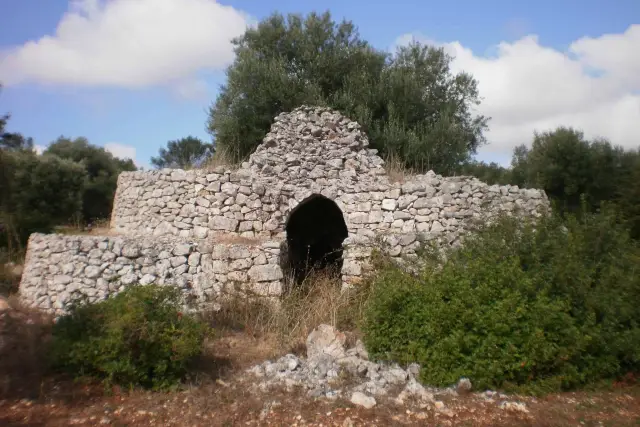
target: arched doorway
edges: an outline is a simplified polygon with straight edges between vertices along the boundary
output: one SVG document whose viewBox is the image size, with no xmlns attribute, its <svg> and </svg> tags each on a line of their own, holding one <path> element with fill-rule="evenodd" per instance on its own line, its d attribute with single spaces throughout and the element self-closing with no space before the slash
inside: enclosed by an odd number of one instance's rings
<svg viewBox="0 0 640 427">
<path fill-rule="evenodd" d="M 300 284 L 311 271 L 325 270 L 331 274 L 339 274 L 342 267 L 342 244 L 349 234 L 342 212 L 335 202 L 319 194 L 313 194 L 304 200 L 290 212 L 285 227 L 287 242 L 286 264 L 283 268 L 290 271 L 296 283 Z"/>
</svg>

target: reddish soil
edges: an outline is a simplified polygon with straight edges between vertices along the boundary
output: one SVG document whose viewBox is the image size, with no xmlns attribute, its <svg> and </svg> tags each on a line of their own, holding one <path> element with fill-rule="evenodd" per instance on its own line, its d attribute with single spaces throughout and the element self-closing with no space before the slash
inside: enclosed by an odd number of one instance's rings
<svg viewBox="0 0 640 427">
<path fill-rule="evenodd" d="M 167 393 L 117 389 L 106 390 L 100 384 L 76 382 L 45 374 L 42 355 L 48 329 L 47 322 L 33 313 L 15 310 L 0 312 L 0 426 L 237 426 L 398 426 L 402 425 L 443 426 L 640 426 L 640 388 L 634 378 L 608 391 L 553 394 L 542 398 L 522 397 L 514 400 L 525 403 L 527 412 L 499 408 L 498 402 L 488 402 L 472 394 L 444 399 L 445 409 L 437 409 L 432 405 L 421 406 L 410 402 L 400 407 L 390 399 L 380 398 L 377 405 L 369 410 L 351 404 L 347 396 L 333 400 L 308 398 L 302 390 L 287 390 L 283 388 L 260 392 L 251 387 L 256 380 L 242 373 L 250 366 L 283 353 L 272 340 L 254 338 L 242 332 L 227 332 L 208 344 L 207 357 L 202 360 L 195 374 L 184 389 Z"/>
</svg>

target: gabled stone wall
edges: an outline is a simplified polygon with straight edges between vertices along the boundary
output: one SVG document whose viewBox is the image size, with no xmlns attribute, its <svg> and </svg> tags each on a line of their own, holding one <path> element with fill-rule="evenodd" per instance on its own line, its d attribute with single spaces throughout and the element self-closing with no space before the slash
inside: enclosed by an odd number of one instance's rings
<svg viewBox="0 0 640 427">
<path fill-rule="evenodd" d="M 398 255 L 412 252 L 413 244 L 419 237 L 428 240 L 441 237 L 451 244 L 477 220 L 485 221 L 500 212 L 518 210 L 527 215 L 535 215 L 537 211 L 549 207 L 546 195 L 540 190 L 520 189 L 514 186 L 490 186 L 471 177 L 442 177 L 431 172 L 413 177 L 405 183 L 390 182 L 383 167 L 384 162 L 369 145 L 366 135 L 360 131 L 360 126 L 337 113 L 324 109 L 303 107 L 291 113 L 280 115 L 262 144 L 238 170 L 216 169 L 210 172 L 199 170 L 186 171 L 169 169 L 144 172 L 125 172 L 120 175 L 112 219 L 112 228 L 117 232 L 202 238 L 230 233 L 248 237 L 283 238 L 287 216 L 292 209 L 313 194 L 320 194 L 334 201 L 343 213 L 350 235 L 368 239 L 381 235 L 394 235 L 398 242 L 394 250 Z M 400 244 L 413 239 L 410 244 Z"/>
<path fill-rule="evenodd" d="M 423 242 L 434 241 L 442 245 L 458 245 L 462 236 L 501 213 L 536 216 L 550 207 L 544 191 L 507 186 L 490 186 L 472 177 L 443 177 L 431 172 L 415 176 L 404 182 L 392 182 L 386 174 L 383 161 L 369 145 L 369 141 L 358 124 L 333 111 L 321 108 L 302 107 L 290 113 L 279 115 L 263 142 L 237 170 L 221 167 L 211 170 L 170 170 L 124 172 L 119 176 L 111 222 L 112 231 L 120 237 L 79 237 L 35 234 L 31 237 L 20 292 L 28 302 L 48 310 L 63 311 L 66 303 L 80 294 L 92 300 L 102 299 L 132 283 L 153 283 L 175 285 L 203 300 L 215 299 L 228 283 L 242 283 L 259 293 L 278 294 L 282 285 L 281 248 L 301 247 L 301 242 L 286 232 L 289 216 L 304 211 L 296 208 L 320 196 L 339 208 L 344 223 L 334 229 L 347 230 L 346 240 L 342 235 L 342 279 L 345 284 L 356 282 L 369 267 L 368 261 L 372 246 L 377 243 L 393 257 L 411 257 Z M 256 243 L 240 245 L 227 243 L 233 237 L 254 239 Z M 307 238 L 302 246 L 322 237 L 321 229 L 317 234 Z M 309 229 L 332 228 L 326 223 Z M 318 221 L 325 219 L 321 211 L 317 216 Z"/>
</svg>

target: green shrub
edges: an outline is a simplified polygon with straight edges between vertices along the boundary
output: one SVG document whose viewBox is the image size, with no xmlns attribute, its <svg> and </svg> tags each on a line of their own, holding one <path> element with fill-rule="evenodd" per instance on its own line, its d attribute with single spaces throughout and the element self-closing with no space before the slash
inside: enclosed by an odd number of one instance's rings
<svg viewBox="0 0 640 427">
<path fill-rule="evenodd" d="M 62 136 L 50 144 L 44 152 L 42 157 L 56 156 L 74 163 L 80 167 L 86 174 L 85 186 L 81 195 L 81 212 L 83 221 L 90 222 L 110 217 L 117 185 L 117 180 L 120 173 L 124 171 L 135 171 L 137 168 L 131 159 L 121 159 L 114 156 L 103 148 L 93 145 L 84 137 L 72 139 Z"/>
<path fill-rule="evenodd" d="M 540 219 L 536 224 L 505 218 L 468 239 L 462 249 L 447 254 L 446 260 L 438 263 L 433 255 L 424 255 L 427 266 L 420 274 L 410 275 L 386 263 L 372 282 L 373 289 L 363 324 L 365 344 L 375 358 L 407 363 L 416 361 L 423 366 L 421 378 L 424 382 L 440 386 L 450 385 L 463 376 L 470 377 L 476 386 L 539 392 L 571 388 L 612 378 L 640 367 L 640 253 L 637 246 L 617 223 L 614 213 L 607 210 L 597 215 L 585 214 L 579 219 L 571 218 L 565 222 L 553 217 Z"/>
<path fill-rule="evenodd" d="M 144 387 L 163 388 L 174 385 L 184 376 L 189 364 L 201 351 L 204 338 L 207 331 L 206 326 L 192 317 L 181 313 L 180 292 L 177 288 L 160 286 L 133 286 L 111 298 L 94 304 L 75 304 L 67 315 L 61 317 L 53 328 L 52 362 L 55 367 L 78 376 L 92 376 L 105 380 L 107 384 L 114 383 L 130 386 L 139 385 Z"/>
<path fill-rule="evenodd" d="M 49 232 L 56 224 L 68 223 L 82 211 L 82 195 L 85 189 L 86 173 L 82 165 L 53 155 L 39 156 L 30 151 L 12 151 L 0 150 L 0 222 L 0 246 L 5 246 L 11 251 L 21 251 L 30 234 L 36 232 Z"/>
</svg>

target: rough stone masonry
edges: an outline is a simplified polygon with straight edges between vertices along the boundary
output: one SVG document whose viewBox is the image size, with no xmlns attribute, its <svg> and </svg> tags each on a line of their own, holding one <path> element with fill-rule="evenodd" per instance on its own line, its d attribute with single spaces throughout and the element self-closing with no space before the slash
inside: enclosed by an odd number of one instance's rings
<svg viewBox="0 0 640 427">
<path fill-rule="evenodd" d="M 170 170 L 124 172 L 119 176 L 111 222 L 112 237 L 47 235 L 31 235 L 20 293 L 27 302 L 46 310 L 61 312 L 74 297 L 85 296 L 91 300 L 105 298 L 131 284 L 169 284 L 179 286 L 199 298 L 212 301 L 226 288 L 240 285 L 266 295 L 278 295 L 290 268 L 298 279 L 307 273 L 305 266 L 326 262 L 338 267 L 344 284 L 353 284 L 366 272 L 372 247 L 379 245 L 393 257 L 412 257 L 423 242 L 433 241 L 443 245 L 458 245 L 462 236 L 478 224 L 489 221 L 502 212 L 535 216 L 550 206 L 544 191 L 507 186 L 489 185 L 471 177 L 443 177 L 430 171 L 398 183 L 390 179 L 380 158 L 357 123 L 330 109 L 304 106 L 279 115 L 261 144 L 239 168 L 217 167 L 212 170 Z"/>
</svg>

